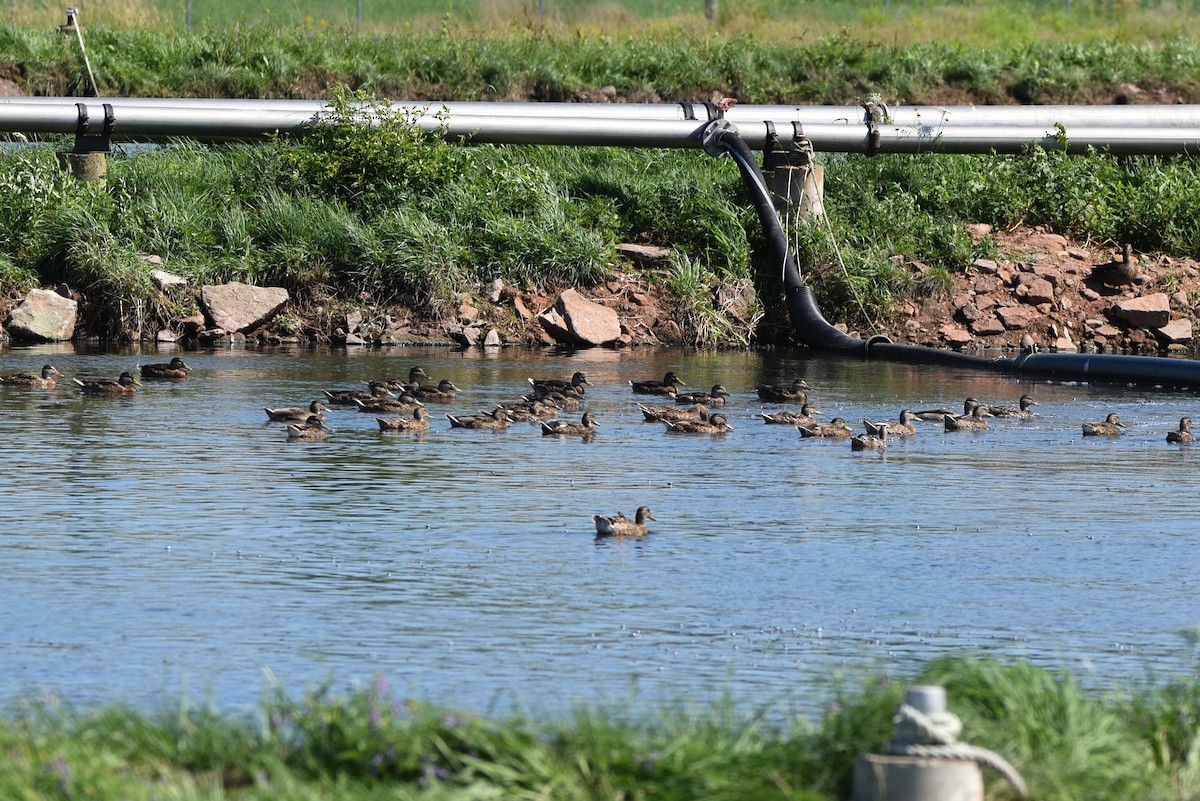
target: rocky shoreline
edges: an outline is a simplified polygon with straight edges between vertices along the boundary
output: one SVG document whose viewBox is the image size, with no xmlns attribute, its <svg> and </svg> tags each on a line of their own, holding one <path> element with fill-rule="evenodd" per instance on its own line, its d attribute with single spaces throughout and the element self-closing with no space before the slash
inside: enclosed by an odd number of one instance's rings
<svg viewBox="0 0 1200 801">
<path fill-rule="evenodd" d="M 435 316 L 417 314 L 407 307 L 341 301 L 300 307 L 283 288 L 228 284 L 197 287 L 163 269 L 162 260 L 147 256 L 146 265 L 158 290 L 178 306 L 195 308 L 197 312 L 128 332 L 130 339 L 195 347 L 226 346 L 246 343 L 351 346 L 441 345 L 463 347 L 512 345 L 625 346 L 688 344 L 695 341 L 677 301 L 647 278 L 670 251 L 649 246 L 623 245 L 617 249 L 629 261 L 606 282 L 594 287 L 554 291 L 496 283 L 475 295 L 461 294 L 456 305 Z M 883 331 L 897 341 L 958 350 L 1042 350 L 1127 353 L 1190 353 L 1200 311 L 1200 264 L 1193 260 L 1132 253 L 1128 283 L 1113 285 L 1102 279 L 1103 266 L 1121 262 L 1121 254 L 1038 230 L 994 231 L 982 224 L 969 228 L 975 238 L 993 237 L 1002 256 L 995 259 L 977 259 L 966 274 L 955 274 L 953 289 L 944 297 L 903 301 Z M 16 343 L 90 339 L 86 295 L 65 285 L 7 300 L 3 337 Z M 712 301 L 726 317 L 750 332 L 762 317 L 752 286 L 715 286 Z M 896 263 L 920 275 L 928 266 L 896 256 Z"/>
</svg>

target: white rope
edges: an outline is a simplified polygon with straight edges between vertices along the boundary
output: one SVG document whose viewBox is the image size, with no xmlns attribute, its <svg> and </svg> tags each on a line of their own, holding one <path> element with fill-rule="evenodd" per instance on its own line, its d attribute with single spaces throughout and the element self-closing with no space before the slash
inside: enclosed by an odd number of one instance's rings
<svg viewBox="0 0 1200 801">
<path fill-rule="evenodd" d="M 861 298 L 850 277 L 835 236 L 828 214 L 822 214 L 821 216 L 826 226 L 830 241 L 833 246 L 838 263 L 843 274 L 848 288 L 865 321 L 873 328 L 879 328 L 877 323 L 867 312 Z"/>
<path fill-rule="evenodd" d="M 74 26 L 78 41 L 84 60 L 92 90 L 92 96 L 98 96 L 99 94 L 88 56 L 85 48 L 80 25 L 77 15 L 74 20 Z"/>
<path fill-rule="evenodd" d="M 896 736 L 888 745 L 888 754 L 970 761 L 993 769 L 1013 787 L 1021 798 L 1028 798 L 1028 789 L 1023 779 L 1013 766 L 998 754 L 987 749 L 956 741 L 962 727 L 959 717 L 947 712 L 928 715 L 907 704 L 901 704 L 893 720 Z"/>
</svg>

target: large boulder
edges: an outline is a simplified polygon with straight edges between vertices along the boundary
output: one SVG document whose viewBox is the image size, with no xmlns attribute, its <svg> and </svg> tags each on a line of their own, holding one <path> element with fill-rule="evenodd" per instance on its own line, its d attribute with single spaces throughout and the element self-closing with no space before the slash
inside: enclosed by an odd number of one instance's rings
<svg viewBox="0 0 1200 801">
<path fill-rule="evenodd" d="M 274 317 L 289 300 L 289 295 L 286 289 L 275 287 L 258 287 L 236 282 L 219 285 L 201 287 L 200 307 L 210 327 L 230 332 L 249 332 L 261 326 Z"/>
<path fill-rule="evenodd" d="M 1114 306 L 1112 312 L 1113 316 L 1125 322 L 1132 327 L 1147 329 L 1163 327 L 1167 325 L 1171 318 L 1169 297 L 1164 293 L 1153 294 L 1119 302 Z"/>
<path fill-rule="evenodd" d="M 24 300 L 10 312 L 6 321 L 6 326 L 12 339 L 41 342 L 69 340 L 73 337 L 77 319 L 78 303 L 74 300 L 49 290 L 34 289 L 30 291 Z"/>
<path fill-rule="evenodd" d="M 539 315 L 539 321 L 548 334 L 558 343 L 582 346 L 598 346 L 613 342 L 621 336 L 620 324 L 616 311 L 587 299 L 571 288 L 563 292 L 552 306 Z"/>
</svg>

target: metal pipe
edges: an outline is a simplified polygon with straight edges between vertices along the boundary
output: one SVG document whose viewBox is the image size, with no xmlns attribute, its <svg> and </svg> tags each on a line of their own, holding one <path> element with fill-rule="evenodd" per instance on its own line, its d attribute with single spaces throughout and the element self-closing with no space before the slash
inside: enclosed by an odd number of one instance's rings
<svg viewBox="0 0 1200 801">
<path fill-rule="evenodd" d="M 1160 105 L 934 106 L 930 105 L 880 106 L 887 124 L 899 127 L 923 127 L 1030 126 L 1051 128 L 1058 123 L 1068 127 L 1127 128 L 1200 128 L 1200 105 Z M 718 117 L 714 105 L 706 103 L 681 103 L 659 104 L 453 101 L 396 101 L 390 104 L 395 111 L 407 113 L 447 111 L 450 115 L 509 116 L 677 120 L 687 119 L 708 120 Z M 793 122 L 804 124 L 854 125 L 866 124 L 868 114 L 862 105 L 737 105 L 724 112 L 724 118 L 739 125 L 769 122 L 781 127 Z M 99 99 L 117 105 L 136 105 L 160 108 L 244 109 L 306 111 L 315 114 L 330 108 L 326 100 L 187 98 L 140 98 L 116 97 Z M 0 104 L 72 105 L 81 98 L 55 97 L 0 97 Z"/>
<path fill-rule="evenodd" d="M 1167 154 L 1200 152 L 1200 128 L 1072 128 L 1063 142 L 1056 131 L 1032 126 L 980 127 L 959 126 L 951 128 L 880 126 L 875 137 L 866 125 L 794 125 L 781 127 L 761 123 L 737 125 L 739 134 L 752 150 L 765 150 L 774 132 L 785 138 L 795 135 L 805 135 L 817 151 L 859 153 L 1016 153 L 1031 145 L 1079 154 L 1092 146 L 1117 154 Z M 425 113 L 414 121 L 424 132 L 481 143 L 670 148 L 700 148 L 700 135 L 705 123 L 693 120 L 508 117 Z M 276 133 L 300 134 L 329 116 L 303 109 L 200 108 L 183 106 L 166 109 L 134 104 L 111 103 L 115 118 L 113 138 L 156 138 L 189 137 L 206 140 L 255 139 Z M 28 133 L 74 133 L 78 124 L 78 102 L 68 105 L 0 102 L 0 130 Z M 104 118 L 103 103 L 92 101 L 83 104 L 91 119 Z M 363 112 L 362 120 L 369 125 L 374 115 Z"/>
</svg>

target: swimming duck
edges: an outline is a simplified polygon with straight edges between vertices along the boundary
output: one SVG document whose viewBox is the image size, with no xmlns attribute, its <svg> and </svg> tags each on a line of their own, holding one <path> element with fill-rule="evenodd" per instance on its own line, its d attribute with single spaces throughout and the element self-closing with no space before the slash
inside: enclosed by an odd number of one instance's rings
<svg viewBox="0 0 1200 801">
<path fill-rule="evenodd" d="M 318 399 L 312 401 L 308 407 L 291 407 L 269 408 L 264 407 L 264 411 L 267 415 L 270 421 L 305 421 L 311 415 L 323 417 L 323 412 L 329 409 L 322 400 Z"/>
<path fill-rule="evenodd" d="M 810 426 L 800 425 L 796 426 L 802 437 L 829 438 L 843 439 L 853 436 L 853 431 L 841 417 L 836 417 L 827 423 L 818 423 Z"/>
<path fill-rule="evenodd" d="M 1025 420 L 1031 420 L 1034 416 L 1034 412 L 1030 411 L 1030 407 L 1040 405 L 1035 402 L 1031 396 L 1025 394 L 1020 397 L 1019 402 L 1019 408 L 1014 408 L 1010 406 L 989 405 L 985 407 L 986 411 L 994 417 L 1015 417 Z"/>
<path fill-rule="evenodd" d="M 862 421 L 869 435 L 881 436 L 881 430 L 885 428 L 888 435 L 903 437 L 916 435 L 916 428 L 912 422 L 915 418 L 914 413 L 908 409 L 902 409 L 899 415 L 899 421 L 876 422 L 867 420 Z"/>
<path fill-rule="evenodd" d="M 663 420 L 667 433 L 723 434 L 733 429 L 724 414 L 715 413 L 709 415 L 707 420 Z"/>
<path fill-rule="evenodd" d="M 720 384 L 715 384 L 709 392 L 700 392 L 680 394 L 676 393 L 674 397 L 676 403 L 685 405 L 702 404 L 706 406 L 724 406 L 731 393 Z"/>
<path fill-rule="evenodd" d="M 562 392 L 571 391 L 576 387 L 590 384 L 583 372 L 577 370 L 569 380 L 555 379 L 528 379 L 535 393 L 544 392 Z"/>
<path fill-rule="evenodd" d="M 789 385 L 776 385 L 764 384 L 755 387 L 760 401 L 769 402 L 793 402 L 803 404 L 807 399 L 806 390 L 811 389 L 803 379 L 796 379 Z"/>
<path fill-rule="evenodd" d="M 695 404 L 686 408 L 660 406 L 656 407 L 649 407 L 638 404 L 644 416 L 646 422 L 664 422 L 668 420 L 676 421 L 683 420 L 694 420 L 707 421 L 709 414 L 708 408 L 702 404 Z"/>
<path fill-rule="evenodd" d="M 942 408 L 921 410 L 914 412 L 913 415 L 916 419 L 927 421 L 942 422 L 944 417 L 949 416 L 954 416 L 958 414 L 955 410 L 943 407 Z"/>
<path fill-rule="evenodd" d="M 445 415 L 450 421 L 452 428 L 484 429 L 504 429 L 508 428 L 509 418 L 507 412 L 502 408 L 497 408 L 492 411 L 473 415 L 463 416 Z"/>
<path fill-rule="evenodd" d="M 632 391 L 636 394 L 670 395 L 677 394 L 677 387 L 686 385 L 674 372 L 670 371 L 664 375 L 663 381 L 648 380 L 642 381 L 629 381 Z"/>
<path fill-rule="evenodd" d="M 323 418 L 318 415 L 311 415 L 302 422 L 288 423 L 287 428 L 287 440 L 315 440 L 324 438 L 332 429 L 327 426 Z"/>
<path fill-rule="evenodd" d="M 419 400 L 424 401 L 450 401 L 455 400 L 458 389 L 449 379 L 442 379 L 436 387 L 423 386 L 419 385 L 411 389 L 411 393 Z"/>
<path fill-rule="evenodd" d="M 872 433 L 857 435 L 852 437 L 850 442 L 852 451 L 881 450 L 888 448 L 887 435 L 889 432 L 889 423 L 877 424 L 877 434 Z"/>
<path fill-rule="evenodd" d="M 54 389 L 57 385 L 54 376 L 62 377 L 64 375 L 51 365 L 47 364 L 42 367 L 40 375 L 21 373 L 0 377 L 0 382 L 7 386 L 31 388 L 36 389 Z"/>
<path fill-rule="evenodd" d="M 83 380 L 75 378 L 75 382 L 80 385 L 83 393 L 95 395 L 131 395 L 136 393 L 137 387 L 141 386 L 141 382 L 134 378 L 132 374 L 127 371 L 120 374 L 118 379 Z"/>
<path fill-rule="evenodd" d="M 187 378 L 191 368 L 179 357 L 175 357 L 168 363 L 159 363 L 144 365 L 137 365 L 142 378 L 166 380 L 182 380 Z"/>
<path fill-rule="evenodd" d="M 420 378 L 431 378 L 420 366 L 414 366 L 409 369 L 407 380 L 397 379 L 384 379 L 379 382 L 383 384 L 392 392 L 396 393 L 411 392 L 412 389 L 420 385 Z"/>
<path fill-rule="evenodd" d="M 641 506 L 636 511 L 634 520 L 627 519 L 622 512 L 615 516 L 592 515 L 598 536 L 609 536 L 639 538 L 647 534 L 646 520 L 655 520 L 647 506 Z"/>
<path fill-rule="evenodd" d="M 1193 425 L 1189 417 L 1184 417 L 1180 420 L 1178 430 L 1167 432 L 1166 439 L 1167 443 L 1184 444 L 1196 443 L 1196 436 L 1192 433 Z"/>
<path fill-rule="evenodd" d="M 1121 421 L 1118 413 L 1111 413 L 1107 415 L 1105 420 L 1101 422 L 1086 422 L 1082 424 L 1082 432 L 1084 436 L 1115 436 L 1123 434 L 1122 429 L 1126 427 Z"/>
<path fill-rule="evenodd" d="M 1122 249 L 1122 256 L 1118 259 L 1095 266 L 1088 277 L 1106 285 L 1116 287 L 1135 284 L 1141 273 L 1140 264 L 1132 258 L 1132 247 L 1127 242 Z"/>
<path fill-rule="evenodd" d="M 968 399 L 968 404 L 972 406 L 970 413 L 959 416 L 948 415 L 943 418 L 945 431 L 980 431 L 988 429 L 988 425 L 984 417 L 987 413 L 983 406 L 977 402 L 970 404 L 971 399 Z"/>
<path fill-rule="evenodd" d="M 381 431 L 394 431 L 419 432 L 428 430 L 430 426 L 428 410 L 423 406 L 416 406 L 413 410 L 411 417 L 382 418 L 377 416 L 376 420 Z"/>
<path fill-rule="evenodd" d="M 578 411 L 583 405 L 583 395 L 572 392 L 550 392 L 543 394 L 534 393 L 522 397 L 522 401 L 549 403 L 564 411 Z"/>
<path fill-rule="evenodd" d="M 535 399 L 500 404 L 500 408 L 504 409 L 508 414 L 511 421 L 538 421 L 545 418 L 553 418 L 557 416 L 560 407 L 549 401 Z"/>
<path fill-rule="evenodd" d="M 384 381 L 369 381 L 367 390 L 327 390 L 323 391 L 329 402 L 338 405 L 345 405 L 354 406 L 358 400 L 367 401 L 395 397 Z"/>
<path fill-rule="evenodd" d="M 563 420 L 544 420 L 540 422 L 541 430 L 543 435 L 580 436 L 586 438 L 594 436 L 599 426 L 591 412 L 586 412 L 579 423 Z"/>
<path fill-rule="evenodd" d="M 402 391 L 398 398 L 381 397 L 365 400 L 357 398 L 354 399 L 358 411 L 376 414 L 382 414 L 403 415 L 410 414 L 418 407 L 424 405 L 407 391 Z"/>
<path fill-rule="evenodd" d="M 804 403 L 799 411 L 784 411 L 773 413 L 760 413 L 764 420 L 764 424 L 798 425 L 813 426 L 816 422 L 815 415 L 820 412 L 810 404 Z"/>
</svg>

